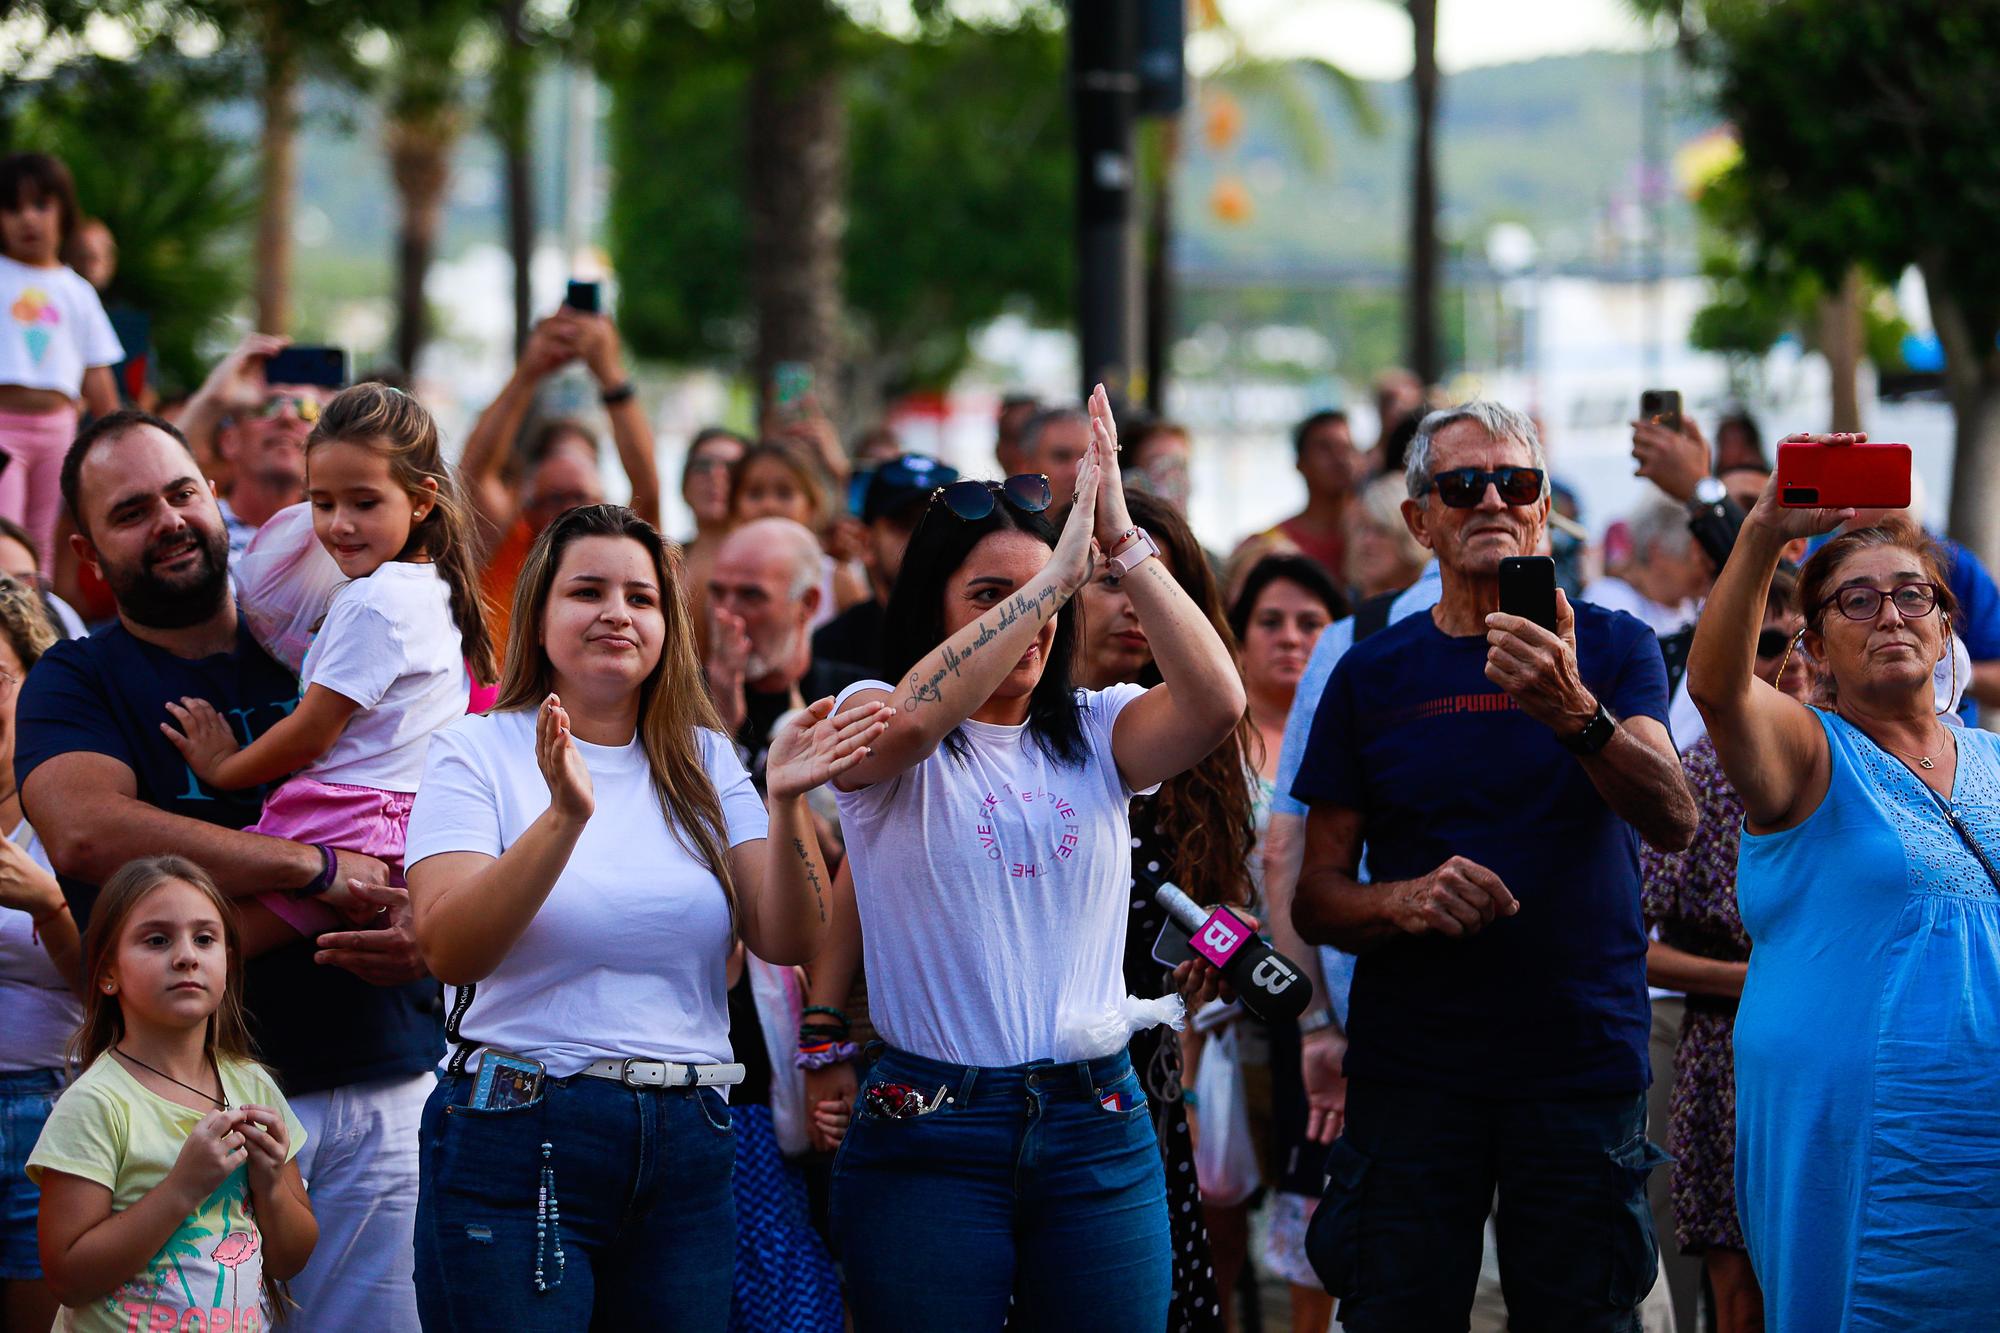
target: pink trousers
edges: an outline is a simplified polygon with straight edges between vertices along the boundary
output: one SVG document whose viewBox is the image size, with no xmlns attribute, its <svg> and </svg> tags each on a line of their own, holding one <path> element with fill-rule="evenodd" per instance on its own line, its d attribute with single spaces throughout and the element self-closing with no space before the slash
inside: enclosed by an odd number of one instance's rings
<svg viewBox="0 0 2000 1333">
<path fill-rule="evenodd" d="M 293 777 L 268 795 L 258 822 L 245 831 L 374 856 L 388 865 L 391 884 L 401 886 L 408 821 L 414 798 L 412 793 L 388 792 L 365 787 L 325 783 L 304 777 Z M 260 894 L 258 901 L 306 937 L 350 927 L 336 911 L 321 902 L 280 893 Z"/>
<path fill-rule="evenodd" d="M 54 564 L 54 534 L 61 511 L 60 473 L 64 457 L 78 430 L 78 412 L 74 406 L 47 413 L 31 414 L 0 412 L 0 450 L 9 460 L 0 475 L 0 515 L 22 525 L 34 540 L 40 552 L 42 574 L 52 577 Z"/>
</svg>

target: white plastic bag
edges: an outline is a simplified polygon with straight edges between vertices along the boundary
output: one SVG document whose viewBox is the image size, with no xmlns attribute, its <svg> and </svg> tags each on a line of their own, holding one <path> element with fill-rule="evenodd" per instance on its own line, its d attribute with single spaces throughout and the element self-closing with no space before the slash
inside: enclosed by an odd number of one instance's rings
<svg viewBox="0 0 2000 1333">
<path fill-rule="evenodd" d="M 1208 1034 L 1194 1085 L 1198 1105 L 1199 1129 L 1195 1154 L 1196 1173 L 1204 1202 L 1225 1206 L 1240 1203 L 1259 1187 L 1261 1182 L 1250 1125 L 1238 1043 L 1239 1022 L 1226 1022 Z"/>
<path fill-rule="evenodd" d="M 314 533 L 310 503 L 302 502 L 280 511 L 259 529 L 232 566 L 241 614 L 261 647 L 296 674 L 300 671 L 314 634 L 344 576 Z"/>
</svg>

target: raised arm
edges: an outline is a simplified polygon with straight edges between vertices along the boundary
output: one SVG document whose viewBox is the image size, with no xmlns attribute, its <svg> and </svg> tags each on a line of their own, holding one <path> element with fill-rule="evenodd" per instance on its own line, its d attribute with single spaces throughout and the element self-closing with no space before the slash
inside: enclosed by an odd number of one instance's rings
<svg viewBox="0 0 2000 1333">
<path fill-rule="evenodd" d="M 1042 628 L 1088 579 L 1092 562 L 1093 505 L 1099 473 L 1094 450 L 1079 467 L 1076 497 L 1052 557 L 1040 573 L 952 635 L 916 665 L 891 694 L 865 690 L 851 697 L 842 712 L 886 700 L 892 707 L 893 721 L 866 757 L 840 777 L 835 785 L 854 790 L 891 778 L 925 760 L 942 740 L 980 708 L 1023 656 Z"/>
<path fill-rule="evenodd" d="M 650 524 L 659 525 L 661 495 L 654 434 L 636 393 L 629 393 L 606 405 L 614 445 L 631 487 L 630 507 Z M 606 315 L 565 314 L 579 326 L 579 345 L 585 360 L 602 393 L 624 392 L 631 386 L 616 327 Z"/>
<path fill-rule="evenodd" d="M 1747 519 L 1702 613 L 1690 653 L 1687 681 L 1690 697 L 1702 713 L 1723 769 L 1741 798 L 1750 824 L 1765 829 L 1790 827 L 1818 806 L 1830 782 L 1830 761 L 1824 737 L 1810 709 L 1755 676 L 1755 644 L 1762 625 L 1769 587 L 1785 545 L 1794 538 L 1829 531 L 1854 515 L 1854 510 L 1786 509 L 1777 504 L 1775 473 Z M 1794 435 L 1787 439 L 1846 444 L 1866 437 Z"/>
<path fill-rule="evenodd" d="M 1244 713 L 1247 700 L 1231 653 L 1204 614 L 1157 558 L 1142 562 L 1121 581 L 1146 636 L 1163 681 L 1120 712 L 1113 732 L 1113 751 L 1126 784 L 1140 790 L 1186 771 L 1204 758 L 1227 738 Z M 1097 461 L 1099 480 L 1095 501 L 1098 547 L 1109 556 L 1134 532 L 1119 473 L 1115 424 L 1105 388 L 1099 384 L 1088 402 L 1092 428 L 1091 453 Z"/>
<path fill-rule="evenodd" d="M 546 376 L 579 354 L 579 334 L 572 317 L 559 314 L 539 320 L 512 374 L 493 401 L 480 415 L 467 437 L 459 461 L 460 478 L 479 520 L 481 541 L 490 553 L 519 517 L 520 499 L 503 482 L 504 469 L 522 426 L 532 408 L 539 384 Z"/>
<path fill-rule="evenodd" d="M 222 466 L 217 438 L 222 421 L 231 415 L 258 410 L 270 394 L 265 375 L 265 363 L 269 356 L 289 345 L 289 338 L 254 332 L 245 336 L 212 370 L 185 406 L 178 422 L 204 475 L 212 476 Z"/>
</svg>

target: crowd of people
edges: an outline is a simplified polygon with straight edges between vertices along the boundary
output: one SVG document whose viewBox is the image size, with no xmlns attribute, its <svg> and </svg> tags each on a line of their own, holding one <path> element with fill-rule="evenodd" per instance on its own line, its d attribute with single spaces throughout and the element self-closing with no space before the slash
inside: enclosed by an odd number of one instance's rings
<svg viewBox="0 0 2000 1333">
<path fill-rule="evenodd" d="M 662 535 L 660 450 L 609 316 L 564 307 L 536 324 L 513 373 L 455 453 L 407 386 L 273 383 L 282 337 L 251 333 L 169 411 L 132 406 L 123 345 L 73 258 L 86 222 L 59 161 L 15 154 L 0 169 L 0 788 L 0 1269 L 5 1329 L 518 1328 L 1239 1330 L 1261 1319 L 1259 1274 L 1283 1284 L 1293 1330 L 1462 1330 L 1482 1307 L 1525 1330 L 1717 1329 L 1977 1328 L 2000 1295 L 1993 1107 L 2000 1104 L 2000 753 L 1976 711 L 2000 702 L 2000 593 L 1976 558 L 1903 513 L 1784 509 L 1755 422 L 1635 421 L 1634 461 L 1658 493 L 1595 545 L 1527 415 L 1491 401 L 1446 404 L 1402 372 L 1379 379 L 1370 447 L 1341 411 L 1312 412 L 1292 433 L 1306 507 L 1220 556 L 1188 527 L 1191 432 L 1089 402 L 1002 401 L 990 481 L 868 431 L 848 448 L 810 401 L 768 403 L 753 432 L 704 429 L 679 454 L 687 539 Z M 1258 924 L 1313 987 L 1297 1020 L 1260 1019 L 1195 955 L 1147 886 L 1162 880 Z M 1501 608 L 1501 560 L 1557 555 L 1554 626 Z M 599 427 L 548 409 L 554 376 L 588 379 L 630 501 L 607 504 Z"/>
</svg>

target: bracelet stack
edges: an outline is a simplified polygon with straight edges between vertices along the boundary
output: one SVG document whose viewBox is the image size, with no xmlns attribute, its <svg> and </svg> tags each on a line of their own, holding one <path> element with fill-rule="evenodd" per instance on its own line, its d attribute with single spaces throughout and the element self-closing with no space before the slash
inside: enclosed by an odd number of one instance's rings
<svg viewBox="0 0 2000 1333">
<path fill-rule="evenodd" d="M 853 1060 L 858 1053 L 858 1046 L 850 1040 L 851 1022 L 842 1010 L 828 1006 L 813 1005 L 805 1007 L 798 1037 L 798 1051 L 795 1057 L 795 1066 L 802 1070 L 816 1070 Z M 813 1015 L 823 1016 L 828 1022 L 813 1022 Z"/>
</svg>

